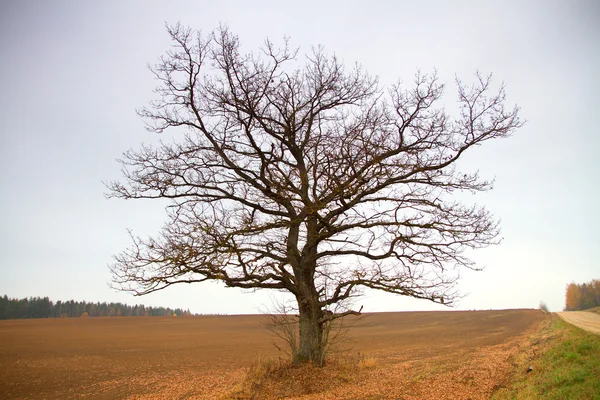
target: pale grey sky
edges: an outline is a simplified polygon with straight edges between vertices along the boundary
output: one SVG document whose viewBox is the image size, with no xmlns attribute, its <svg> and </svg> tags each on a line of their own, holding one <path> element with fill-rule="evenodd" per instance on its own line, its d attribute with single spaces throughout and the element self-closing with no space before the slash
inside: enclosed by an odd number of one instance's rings
<svg viewBox="0 0 600 400">
<path fill-rule="evenodd" d="M 105 200 L 103 181 L 121 177 L 116 160 L 124 150 L 157 141 L 157 135 L 146 132 L 134 109 L 147 105 L 156 83 L 146 67 L 171 46 L 163 25 L 178 22 L 208 32 L 223 23 L 240 36 L 244 49 L 253 50 L 267 37 L 276 41 L 286 35 L 304 52 L 319 43 L 351 65 L 357 61 L 387 84 L 399 79 L 410 82 L 417 68 L 427 71 L 435 69 L 447 84 L 447 100 L 454 100 L 453 81 L 455 74 L 467 82 L 475 71 L 493 72 L 497 82 L 506 82 L 509 103 L 518 103 L 528 123 L 511 138 L 485 144 L 462 160 L 463 169 L 480 170 L 483 177 L 496 178 L 495 190 L 475 197 L 502 220 L 503 244 L 472 254 L 485 272 L 465 272 L 459 288 L 466 295 L 458 309 L 475 309 L 536 307 L 544 300 L 554 312 L 563 308 L 565 287 L 570 281 L 583 282 L 599 278 L 600 212 L 597 204 L 600 196 L 600 128 L 597 119 L 600 114 L 600 1 L 333 1 L 273 2 L 143 1 L 1 1 L 0 10 L 0 293 L 13 297 L 48 296 L 55 300 L 117 301 L 187 308 L 199 313 L 253 313 L 269 304 L 269 292 L 248 294 L 210 284 L 176 286 L 140 299 L 108 288 L 110 256 L 129 246 L 127 227 L 142 236 L 154 234 L 165 220 L 164 204 L 140 201 Z M 428 302 L 372 293 L 360 301 L 366 311 L 444 309 Z"/>
</svg>

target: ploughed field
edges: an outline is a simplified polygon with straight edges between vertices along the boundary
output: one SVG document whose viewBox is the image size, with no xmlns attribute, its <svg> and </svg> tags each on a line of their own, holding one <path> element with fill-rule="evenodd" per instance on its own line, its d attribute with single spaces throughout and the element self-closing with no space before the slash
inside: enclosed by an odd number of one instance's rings
<svg viewBox="0 0 600 400">
<path fill-rule="evenodd" d="M 138 399 L 229 398 L 232 389 L 242 381 L 249 366 L 270 358 L 285 357 L 272 345 L 272 336 L 262 323 L 263 316 L 202 316 L 198 317 L 137 317 L 9 320 L 0 321 L 0 399 L 67 399 L 71 398 L 112 399 L 123 398 Z M 517 354 L 528 351 L 528 339 L 547 318 L 543 312 L 535 310 L 410 312 L 367 314 L 356 321 L 339 348 L 345 350 L 336 357 L 356 361 L 357 367 L 338 372 L 331 381 L 331 387 L 309 383 L 319 392 L 306 395 L 302 399 L 375 399 L 392 398 L 421 399 L 432 398 L 483 399 L 507 380 Z"/>
</svg>

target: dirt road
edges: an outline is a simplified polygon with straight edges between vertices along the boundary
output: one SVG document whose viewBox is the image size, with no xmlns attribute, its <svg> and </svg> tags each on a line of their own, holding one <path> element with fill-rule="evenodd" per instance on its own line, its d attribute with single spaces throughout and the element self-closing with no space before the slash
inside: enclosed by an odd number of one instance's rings
<svg viewBox="0 0 600 400">
<path fill-rule="evenodd" d="M 580 311 L 573 311 L 569 312 L 559 312 L 558 314 L 561 318 L 567 322 L 572 324 L 580 328 L 593 333 L 600 334 L 600 314 L 590 312 Z"/>
</svg>

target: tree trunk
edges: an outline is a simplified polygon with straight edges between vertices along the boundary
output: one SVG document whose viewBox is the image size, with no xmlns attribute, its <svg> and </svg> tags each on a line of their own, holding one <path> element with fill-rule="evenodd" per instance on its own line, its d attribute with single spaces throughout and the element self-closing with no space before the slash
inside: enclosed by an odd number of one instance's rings
<svg viewBox="0 0 600 400">
<path fill-rule="evenodd" d="M 315 286 L 314 275 L 316 270 L 317 250 L 317 239 L 318 235 L 316 215 L 307 217 L 306 228 L 307 239 L 301 254 L 297 250 L 297 246 L 299 234 L 299 225 L 292 226 L 288 240 L 288 251 L 296 256 L 295 261 L 294 274 L 298 282 L 296 298 L 298 303 L 299 317 L 299 346 L 294 362 L 298 363 L 311 362 L 315 365 L 322 366 L 324 362 L 323 329 L 321 321 L 323 314 L 319 300 L 319 294 Z"/>
<path fill-rule="evenodd" d="M 298 352 L 294 363 L 311 362 L 315 365 L 322 366 L 324 362 L 323 330 L 321 325 L 322 311 L 317 304 L 318 299 L 298 299 L 299 313 L 299 343 Z"/>
</svg>

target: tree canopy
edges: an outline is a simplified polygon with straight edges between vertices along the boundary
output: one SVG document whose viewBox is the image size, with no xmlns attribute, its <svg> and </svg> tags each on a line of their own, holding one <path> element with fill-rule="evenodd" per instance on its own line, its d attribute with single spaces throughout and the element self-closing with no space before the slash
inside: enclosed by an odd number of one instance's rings
<svg viewBox="0 0 600 400">
<path fill-rule="evenodd" d="M 565 311 L 573 311 L 584 310 L 596 307 L 600 307 L 600 280 L 595 279 L 589 282 L 580 284 L 570 283 L 567 287 L 565 297 Z"/>
</svg>

